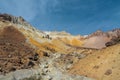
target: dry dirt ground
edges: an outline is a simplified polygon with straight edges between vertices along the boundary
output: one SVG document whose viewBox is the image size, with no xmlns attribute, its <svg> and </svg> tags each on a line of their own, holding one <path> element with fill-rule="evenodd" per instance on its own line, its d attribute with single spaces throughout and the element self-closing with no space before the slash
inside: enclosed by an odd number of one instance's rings
<svg viewBox="0 0 120 80">
<path fill-rule="evenodd" d="M 9 73 L 7 72 L 14 71 L 20 69 L 24 69 L 29 68 L 34 66 L 37 61 L 37 56 L 38 56 L 35 52 L 35 50 L 31 47 L 29 46 L 31 45 L 27 43 L 26 40 L 25 36 L 20 32 L 18 30 L 11 26 L 7 26 L 9 27 L 5 27 L 2 31 L 1 29 L 0 36 L 0 74 Z"/>
<path fill-rule="evenodd" d="M 73 67 L 70 67 L 72 68 L 68 71 L 72 74 L 77 74 L 86 76 L 99 80 L 119 80 L 120 78 L 120 44 L 116 44 L 118 45 L 111 46 L 101 50 L 96 51 L 84 58 L 79 60 L 79 61 L 73 64 Z"/>
</svg>

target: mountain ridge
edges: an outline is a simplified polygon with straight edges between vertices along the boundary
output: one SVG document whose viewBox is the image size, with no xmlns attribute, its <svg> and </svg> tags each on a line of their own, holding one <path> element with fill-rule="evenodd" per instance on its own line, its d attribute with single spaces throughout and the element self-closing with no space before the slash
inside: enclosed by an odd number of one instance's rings
<svg viewBox="0 0 120 80">
<path fill-rule="evenodd" d="M 3 53 L 0 53 L 0 63 L 1 61 L 0 68 L 0 75 L 6 74 L 17 71 L 19 75 L 19 77 L 24 78 L 21 77 L 22 73 L 16 70 L 21 70 L 28 69 L 37 69 L 41 70 L 37 72 L 42 79 L 43 80 L 51 80 L 51 78 L 54 80 L 62 80 L 62 79 L 66 80 L 70 79 L 71 80 L 102 80 L 109 79 L 111 78 L 116 80 L 120 78 L 118 72 L 120 72 L 115 70 L 119 68 L 119 57 L 115 58 L 115 56 L 119 56 L 118 52 L 120 52 L 119 48 L 120 38 L 120 29 L 116 29 L 107 32 L 97 31 L 94 33 L 87 36 L 75 35 L 70 34 L 66 32 L 48 32 L 40 31 L 36 29 L 22 18 L 21 17 L 17 17 L 17 18 L 11 15 L 7 14 L 0 14 L 0 51 Z M 104 60 L 108 61 L 105 65 L 110 63 L 111 60 L 116 60 L 112 62 L 114 64 L 109 66 L 111 67 L 103 67 L 103 64 L 100 64 L 101 62 L 104 63 Z M 7 76 L 3 76 L 3 77 L 0 76 L 0 79 L 6 80 Z M 113 69 L 110 68 L 115 64 L 117 68 Z M 25 76 L 32 75 L 28 72 L 26 72 Z M 96 75 L 96 73 L 100 74 L 101 75 Z M 12 79 L 7 79 L 10 80 L 14 80 L 14 78 Z M 16 74 L 10 74 L 12 76 Z M 99 69 L 98 65 L 98 63 L 100 67 Z M 98 68 L 97 72 L 95 72 L 96 70 Z M 60 74 L 61 77 L 59 77 L 59 74 Z M 116 79 L 116 75 L 115 75 L 118 74 Z M 94 67 L 95 69 L 91 69 Z M 102 68 L 102 72 L 100 71 Z M 37 73 L 36 76 L 38 76 Z M 80 69 L 83 68 L 82 70 Z M 83 71 L 86 70 L 85 72 Z M 116 72 L 114 73 L 111 72 Z M 108 76 L 105 75 L 107 74 Z M 19 80 L 21 79 L 16 79 Z"/>
</svg>

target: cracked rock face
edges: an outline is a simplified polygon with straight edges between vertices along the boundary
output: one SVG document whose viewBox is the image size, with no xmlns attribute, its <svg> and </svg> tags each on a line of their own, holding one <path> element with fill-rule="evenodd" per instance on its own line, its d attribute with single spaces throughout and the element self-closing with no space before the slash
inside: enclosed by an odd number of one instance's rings
<svg viewBox="0 0 120 80">
<path fill-rule="evenodd" d="M 0 19 L 2 19 L 2 20 L 11 22 L 15 24 L 24 24 L 25 25 L 26 24 L 27 26 L 27 22 L 20 16 L 21 17 L 17 17 L 7 14 L 0 14 Z"/>
</svg>

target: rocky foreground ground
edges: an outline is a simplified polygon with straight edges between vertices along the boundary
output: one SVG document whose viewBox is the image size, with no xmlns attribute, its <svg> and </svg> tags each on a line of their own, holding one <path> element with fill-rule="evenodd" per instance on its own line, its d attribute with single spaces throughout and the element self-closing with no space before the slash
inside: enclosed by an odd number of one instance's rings
<svg viewBox="0 0 120 80">
<path fill-rule="evenodd" d="M 120 78 L 120 47 L 120 29 L 116 29 L 111 31 L 106 32 L 98 31 L 94 33 L 87 36 L 74 36 L 68 33 L 64 32 L 46 32 L 38 30 L 33 27 L 28 23 L 21 17 L 15 17 L 11 15 L 5 14 L 0 14 L 0 80 L 119 80 Z"/>
</svg>

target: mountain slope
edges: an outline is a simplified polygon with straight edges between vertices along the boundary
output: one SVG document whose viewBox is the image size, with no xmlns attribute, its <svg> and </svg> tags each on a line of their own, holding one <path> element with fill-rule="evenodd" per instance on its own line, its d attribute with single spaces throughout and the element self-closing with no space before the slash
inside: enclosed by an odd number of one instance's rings
<svg viewBox="0 0 120 80">
<path fill-rule="evenodd" d="M 0 74 L 4 73 L 8 73 L 8 72 L 17 70 L 18 69 L 24 69 L 28 68 L 33 67 L 34 64 L 35 66 L 35 62 L 31 62 L 33 61 L 28 58 L 32 57 L 30 58 L 34 57 L 35 54 L 36 56 L 35 50 L 26 40 L 25 36 L 19 31 L 14 27 L 12 26 L 5 26 L 5 28 L 1 27 L 4 29 L 2 31 L 1 29 L 0 38 L 0 64 L 1 62 L 0 67 Z M 35 61 L 37 61 L 36 59 Z M 30 64 L 31 63 L 33 64 Z"/>
<path fill-rule="evenodd" d="M 34 76 L 38 76 L 43 80 L 95 80 L 117 80 L 120 78 L 119 71 L 120 61 L 119 63 L 120 43 L 120 30 L 118 29 L 112 31 L 106 32 L 98 31 L 94 33 L 87 36 L 79 36 L 81 35 L 75 36 L 70 34 L 66 32 L 46 32 L 35 29 L 34 27 L 27 22 L 21 17 L 15 17 L 11 15 L 7 14 L 0 14 L 0 67 L 0 80 L 21 80 L 25 78 L 29 80 L 30 78 Z M 32 74 L 30 73 L 34 73 L 34 75 Z"/>
<path fill-rule="evenodd" d="M 63 70 L 62 71 L 63 65 L 62 67 L 60 61 L 62 61 L 62 58 L 61 58 L 63 55 L 66 56 L 74 51 L 75 49 L 64 42 L 61 38 L 61 37 L 53 39 L 52 37 L 51 39 L 51 35 L 49 35 L 42 31 L 37 30 L 28 23 L 21 17 L 15 17 L 11 15 L 7 14 L 0 14 L 0 55 L 0 80 L 22 80 L 25 78 L 29 80 L 31 77 L 36 76 L 34 77 L 38 76 L 43 80 L 52 80 L 50 79 L 57 80 L 63 80 L 61 79 L 68 80 L 66 79 L 75 80 L 80 80 L 78 79 L 85 80 L 93 80 L 93 79 L 78 75 L 73 75 L 71 76 L 70 74 L 66 73 L 66 68 Z M 64 66 L 65 66 L 69 65 L 65 62 L 67 61 L 63 61 Z M 58 73 L 60 74 L 55 74 Z M 31 74 L 32 73 L 34 74 Z"/>
<path fill-rule="evenodd" d="M 72 68 L 71 67 L 70 73 L 75 74 L 83 75 L 86 76 L 94 78 L 98 80 L 116 80 L 120 79 L 120 66 L 119 68 L 120 64 L 120 44 L 119 44 L 117 45 L 116 45 L 106 48 L 105 49 L 93 52 L 92 54 L 88 56 L 83 59 L 79 60 L 77 63 L 76 62 Z"/>
</svg>

